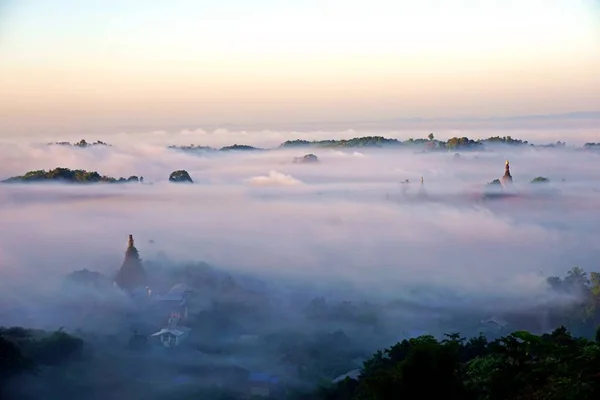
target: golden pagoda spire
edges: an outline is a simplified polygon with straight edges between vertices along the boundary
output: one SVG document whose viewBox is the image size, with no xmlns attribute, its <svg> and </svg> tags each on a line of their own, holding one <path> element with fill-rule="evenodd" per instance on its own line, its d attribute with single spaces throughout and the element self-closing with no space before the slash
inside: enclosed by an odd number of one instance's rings
<svg viewBox="0 0 600 400">
<path fill-rule="evenodd" d="M 501 181 L 504 187 L 505 186 L 512 183 L 513 180 L 510 171 L 510 165 L 508 160 L 506 160 L 505 165 L 505 171 L 504 175 L 501 180 Z"/>
</svg>

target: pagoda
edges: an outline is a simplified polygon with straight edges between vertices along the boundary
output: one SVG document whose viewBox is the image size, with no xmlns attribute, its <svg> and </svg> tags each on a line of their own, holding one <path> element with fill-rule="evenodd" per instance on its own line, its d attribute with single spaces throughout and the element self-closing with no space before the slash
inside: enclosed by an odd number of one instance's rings
<svg viewBox="0 0 600 400">
<path fill-rule="evenodd" d="M 506 188 L 513 184 L 513 180 L 510 171 L 510 165 L 508 160 L 506 160 L 505 167 L 505 171 L 504 175 L 501 179 L 501 183 L 504 188 Z"/>
<path fill-rule="evenodd" d="M 125 254 L 125 258 L 119 271 L 114 279 L 115 284 L 125 291 L 132 293 L 137 290 L 145 289 L 147 284 L 147 277 L 146 272 L 142 266 L 138 251 L 135 246 L 133 236 L 129 234 L 128 246 Z"/>
</svg>

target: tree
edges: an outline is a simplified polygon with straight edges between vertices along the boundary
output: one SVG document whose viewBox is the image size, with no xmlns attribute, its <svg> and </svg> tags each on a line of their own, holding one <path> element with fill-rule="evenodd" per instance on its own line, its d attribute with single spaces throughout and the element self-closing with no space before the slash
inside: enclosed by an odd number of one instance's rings
<svg viewBox="0 0 600 400">
<path fill-rule="evenodd" d="M 548 183 L 549 181 L 549 179 L 545 177 L 539 176 L 533 179 L 532 179 L 531 183 L 535 184 L 536 183 Z"/>
<path fill-rule="evenodd" d="M 388 349 L 375 353 L 371 359 L 365 362 L 361 375 L 355 380 L 347 380 L 322 389 L 315 394 L 315 398 L 343 400 L 366 400 L 406 398 L 455 398 L 481 400 L 530 399 L 578 399 L 597 398 L 600 394 L 600 377 L 597 370 L 600 359 L 600 344 L 586 340 L 573 337 L 563 326 L 550 333 L 539 336 L 523 331 L 518 331 L 492 342 L 488 342 L 482 337 L 466 341 L 457 334 L 447 335 L 447 339 L 439 341 L 431 336 L 424 336 L 400 342 Z"/>
<path fill-rule="evenodd" d="M 434 139 L 434 135 L 435 134 L 431 133 L 428 135 L 428 139 L 431 141 L 435 140 Z"/>
<path fill-rule="evenodd" d="M 72 170 L 68 168 L 59 167 L 48 171 L 42 170 L 29 171 L 25 175 L 12 177 L 1 182 L 8 183 L 21 183 L 32 182 L 55 181 L 69 183 L 83 184 L 104 182 L 107 183 L 120 183 L 133 182 L 137 181 L 137 177 L 131 176 L 128 180 L 122 177 L 118 179 L 112 177 L 101 175 L 97 171 L 76 170 Z"/>
<path fill-rule="evenodd" d="M 0 392 L 3 387 L 10 378 L 23 372 L 31 368 L 31 364 L 25 357 L 17 344 L 0 336 Z"/>
<path fill-rule="evenodd" d="M 578 266 L 574 266 L 567 274 L 567 278 L 566 276 L 565 281 L 569 284 L 580 286 L 585 285 L 589 283 L 586 272 Z"/>
<path fill-rule="evenodd" d="M 193 181 L 188 172 L 184 170 L 179 170 L 172 172 L 169 177 L 169 181 L 171 182 L 180 183 L 193 183 Z"/>
</svg>

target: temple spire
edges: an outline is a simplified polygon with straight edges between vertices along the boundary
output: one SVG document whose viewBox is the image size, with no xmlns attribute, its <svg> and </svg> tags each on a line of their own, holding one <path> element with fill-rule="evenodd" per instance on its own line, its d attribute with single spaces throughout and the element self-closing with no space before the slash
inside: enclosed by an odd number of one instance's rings
<svg viewBox="0 0 600 400">
<path fill-rule="evenodd" d="M 146 273 L 141 263 L 138 251 L 135 246 L 133 236 L 129 234 L 128 241 L 128 245 L 123 263 L 115 278 L 115 283 L 121 288 L 127 291 L 131 291 L 139 288 L 143 288 L 146 286 L 147 278 Z"/>
<path fill-rule="evenodd" d="M 505 172 L 503 177 L 502 178 L 501 183 L 505 186 L 511 184 L 512 184 L 513 180 L 510 171 L 510 164 L 508 160 L 506 160 L 505 165 Z"/>
</svg>

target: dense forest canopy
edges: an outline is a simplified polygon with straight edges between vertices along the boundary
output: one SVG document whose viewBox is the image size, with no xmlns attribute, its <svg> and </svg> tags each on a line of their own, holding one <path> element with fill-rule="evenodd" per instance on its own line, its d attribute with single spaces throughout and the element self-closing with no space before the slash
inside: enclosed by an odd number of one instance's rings
<svg viewBox="0 0 600 400">
<path fill-rule="evenodd" d="M 458 334 L 448 334 L 444 340 L 438 340 L 431 336 L 424 336 L 400 342 L 391 347 L 377 353 L 365 363 L 357 379 L 346 378 L 334 385 L 326 385 L 321 390 L 299 398 L 331 400 L 369 400 L 439 398 L 482 400 L 531 399 L 594 399 L 600 397 L 600 344 L 594 341 L 573 337 L 563 326 L 550 333 L 539 336 L 523 331 L 518 331 L 491 342 L 482 336 L 467 340 Z"/>
<path fill-rule="evenodd" d="M 361 326 L 377 332 L 387 329 L 381 305 L 346 301 L 333 302 L 321 297 L 315 298 L 304 307 L 302 317 L 316 326 L 336 323 L 345 325 L 349 330 L 300 330 L 282 326 L 244 343 L 230 339 L 244 333 L 251 320 L 260 325 L 272 308 L 260 299 L 266 294 L 254 293 L 230 275 L 201 263 L 167 271 L 170 282 L 188 282 L 188 289 L 219 294 L 213 304 L 191 316 L 187 323 L 197 333 L 188 345 L 170 353 L 154 351 L 146 334 L 133 330 L 127 338 L 106 337 L 90 332 L 43 331 L 16 327 L 0 329 L 0 390 L 6 387 L 11 395 L 27 392 L 26 388 L 11 386 L 27 378 L 52 380 L 41 387 L 47 394 L 95 391 L 101 394 L 116 394 L 126 389 L 149 393 L 184 373 L 192 378 L 190 390 L 169 392 L 165 399 L 216 398 L 247 399 L 247 383 L 256 374 L 246 367 L 221 365 L 215 361 L 196 366 L 187 362 L 177 366 L 177 358 L 200 351 L 195 357 L 243 357 L 253 354 L 264 360 L 272 359 L 295 377 L 273 384 L 274 389 L 262 399 L 349 399 L 436 398 L 442 395 L 464 399 L 593 399 L 600 394 L 600 274 L 574 267 L 563 277 L 547 277 L 548 290 L 578 300 L 557 308 L 537 309 L 530 313 L 489 319 L 504 327 L 495 333 L 464 338 L 474 332 L 458 334 L 450 329 L 445 336 L 425 334 L 401 340 L 367 354 L 359 338 L 354 337 L 352 326 Z M 83 270 L 68 276 L 70 283 L 100 288 L 98 274 Z M 560 328 L 535 329 L 533 333 L 519 329 L 545 314 L 548 325 Z M 142 378 L 160 366 L 166 369 L 151 385 Z M 229 384 L 218 386 L 203 383 L 208 375 L 211 380 L 225 379 Z M 156 277 L 157 270 L 148 264 L 149 270 Z M 119 374 L 124 374 L 130 379 L 123 381 Z M 151 361 L 142 364 L 140 356 Z M 436 385 L 428 384 L 434 376 Z"/>
<path fill-rule="evenodd" d="M 16 183 L 39 182 L 48 182 L 52 181 L 70 183 L 82 184 L 89 183 L 98 183 L 102 182 L 107 183 L 124 183 L 139 182 L 144 179 L 136 176 L 131 176 L 128 178 L 115 178 L 99 174 L 97 171 L 88 171 L 80 169 L 72 170 L 68 168 L 59 167 L 51 170 L 40 170 L 30 171 L 23 175 L 12 177 L 1 182 L 6 183 Z"/>
<path fill-rule="evenodd" d="M 297 148 L 302 147 L 325 148 L 385 148 L 417 146 L 430 151 L 451 150 L 460 150 L 464 151 L 483 150 L 486 145 L 502 144 L 512 146 L 526 146 L 540 148 L 565 148 L 567 143 L 559 141 L 552 143 L 535 145 L 525 140 L 517 139 L 507 136 L 495 136 L 482 139 L 473 139 L 466 137 L 453 137 L 445 141 L 436 139 L 432 132 L 427 138 L 410 138 L 406 140 L 402 140 L 380 136 L 367 136 L 344 139 L 307 140 L 303 139 L 288 140 L 282 143 L 278 148 Z M 169 145 L 168 149 L 190 152 L 260 151 L 266 149 L 244 144 L 234 144 L 219 148 L 208 146 L 192 144 L 188 145 Z M 52 142 L 47 145 L 58 145 L 85 148 L 100 146 L 113 146 L 103 141 L 88 142 L 83 139 L 78 142 Z M 583 145 L 579 150 L 590 151 L 600 151 L 600 143 L 594 143 L 590 142 Z"/>
<path fill-rule="evenodd" d="M 503 137 L 492 137 L 485 139 L 472 140 L 466 137 L 455 137 L 451 138 L 447 141 L 442 141 L 435 139 L 434 135 L 430 134 L 427 138 L 413 139 L 413 138 L 403 141 L 396 139 L 391 139 L 379 136 L 373 136 L 359 137 L 347 140 L 325 140 L 317 141 L 295 140 L 287 141 L 279 146 L 283 148 L 292 147 L 319 147 L 323 148 L 336 147 L 349 147 L 353 148 L 368 147 L 388 147 L 411 146 L 422 146 L 430 150 L 462 149 L 467 150 L 473 150 L 482 148 L 486 144 L 504 144 L 514 146 L 518 146 L 531 145 L 526 141 L 518 140 L 509 136 Z"/>
<path fill-rule="evenodd" d="M 105 142 L 99 140 L 94 142 L 88 142 L 84 139 L 83 139 L 78 142 L 76 142 L 72 143 L 67 141 L 55 142 L 48 143 L 48 145 L 56 145 L 67 146 L 83 148 L 98 146 L 108 146 L 110 147 L 111 145 Z"/>
<path fill-rule="evenodd" d="M 303 139 L 288 140 L 281 144 L 278 148 L 374 148 L 392 148 L 419 147 L 429 151 L 458 150 L 466 151 L 483 150 L 486 145 L 506 145 L 518 147 L 557 148 L 564 148 L 567 143 L 561 142 L 539 145 L 535 145 L 527 141 L 506 136 L 502 137 L 496 136 L 485 139 L 471 139 L 467 137 L 453 137 L 445 141 L 436 139 L 432 133 L 426 138 L 422 138 L 402 140 L 380 136 L 368 136 L 337 140 L 331 139 L 310 141 Z M 187 146 L 167 146 L 171 149 L 192 152 L 210 152 L 234 150 L 246 151 L 251 150 L 261 150 L 253 146 L 239 145 L 228 146 L 218 149 L 206 146 L 192 144 Z M 594 143 L 589 143 L 583 148 L 588 149 L 593 148 Z"/>
</svg>

